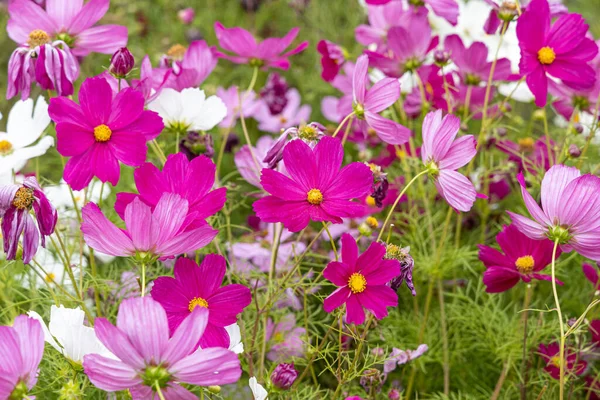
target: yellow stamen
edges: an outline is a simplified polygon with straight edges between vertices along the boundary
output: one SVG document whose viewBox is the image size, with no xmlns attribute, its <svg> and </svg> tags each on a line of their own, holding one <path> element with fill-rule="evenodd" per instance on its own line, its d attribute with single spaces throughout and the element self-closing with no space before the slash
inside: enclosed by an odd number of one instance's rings
<svg viewBox="0 0 600 400">
<path fill-rule="evenodd" d="M 184 55 L 187 50 L 183 45 L 179 44 L 174 44 L 167 52 L 167 56 L 171 57 L 171 58 L 179 61 L 183 59 Z"/>
<path fill-rule="evenodd" d="M 555 356 L 551 358 L 548 364 L 548 365 L 552 365 L 558 368 L 560 368 L 560 358 L 559 356 Z"/>
<path fill-rule="evenodd" d="M 311 189 L 307 194 L 307 200 L 310 204 L 317 205 L 321 204 L 323 200 L 323 196 L 322 192 L 318 189 Z"/>
<path fill-rule="evenodd" d="M 13 146 L 12 145 L 9 141 L 5 140 L 0 140 L 0 155 L 7 155 L 11 153 L 12 151 Z"/>
<path fill-rule="evenodd" d="M 365 221 L 365 222 L 371 229 L 375 229 L 378 228 L 379 224 L 376 218 L 372 217 L 368 217 Z"/>
<path fill-rule="evenodd" d="M 530 152 L 534 150 L 534 147 L 535 143 L 533 139 L 534 138 L 526 137 L 528 138 L 519 139 L 518 142 L 519 147 L 520 151 L 525 152 Z"/>
<path fill-rule="evenodd" d="M 34 201 L 34 194 L 33 196 L 34 190 L 24 187 L 20 187 L 17 191 L 13 200 L 12 205 L 18 209 L 29 209 L 32 205 Z"/>
<path fill-rule="evenodd" d="M 208 302 L 204 299 L 200 297 L 194 297 L 189 303 L 189 304 L 188 308 L 191 313 L 198 306 L 205 308 L 208 308 Z"/>
<path fill-rule="evenodd" d="M 49 35 L 46 32 L 42 30 L 37 29 L 32 31 L 31 31 L 29 35 L 28 42 L 27 42 L 30 48 L 34 48 L 51 42 Z"/>
<path fill-rule="evenodd" d="M 107 125 L 102 124 L 100 125 L 95 127 L 94 130 L 94 136 L 96 141 L 99 142 L 106 142 L 110 139 L 112 135 L 112 131 L 111 130 Z"/>
<path fill-rule="evenodd" d="M 553 49 L 547 46 L 545 47 L 544 47 L 539 50 L 537 55 L 540 62 L 541 63 L 545 65 L 549 65 L 553 63 L 554 62 L 556 58 L 556 54 Z"/>
<path fill-rule="evenodd" d="M 520 257 L 516 260 L 515 265 L 520 273 L 526 274 L 530 274 L 533 270 L 534 264 L 535 266 L 535 261 L 533 257 L 529 255 L 521 257 Z"/>
<path fill-rule="evenodd" d="M 376 202 L 374 198 L 370 195 L 368 197 L 367 195 L 366 201 L 365 199 L 366 204 L 372 207 L 374 207 L 376 206 Z"/>
<path fill-rule="evenodd" d="M 362 274 L 358 273 L 353 273 L 348 280 L 348 286 L 350 289 L 354 294 L 361 293 L 366 289 L 367 283 L 366 279 Z"/>
<path fill-rule="evenodd" d="M 283 116 L 281 116 L 280 119 L 280 123 L 283 124 L 287 123 L 287 118 Z"/>
<path fill-rule="evenodd" d="M 48 273 L 45 278 L 45 281 L 49 283 L 53 283 L 55 281 L 56 275 L 53 273 Z"/>
</svg>

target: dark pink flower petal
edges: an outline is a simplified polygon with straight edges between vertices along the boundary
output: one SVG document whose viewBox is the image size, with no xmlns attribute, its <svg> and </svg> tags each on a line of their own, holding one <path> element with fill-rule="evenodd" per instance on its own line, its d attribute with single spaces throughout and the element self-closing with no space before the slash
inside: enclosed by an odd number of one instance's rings
<svg viewBox="0 0 600 400">
<path fill-rule="evenodd" d="M 104 147 L 109 147 L 112 152 L 114 158 L 129 166 L 138 166 L 144 163 L 147 153 L 146 139 L 140 134 L 123 131 L 116 131 L 112 133 L 111 138 Z M 101 177 L 97 174 L 96 174 L 99 178 Z"/>
<path fill-rule="evenodd" d="M 317 187 L 317 180 L 318 172 L 314 154 L 311 148 L 302 140 L 293 140 L 284 148 L 283 159 L 286 169 L 291 179 L 298 183 L 306 193 L 312 189 Z"/>
<path fill-rule="evenodd" d="M 172 336 L 169 341 L 162 358 L 167 364 L 172 364 L 177 362 L 193 352 L 206 329 L 209 317 L 207 310 L 201 307 L 196 307 L 185 320 L 181 323 Z"/>
<path fill-rule="evenodd" d="M 582 269 L 585 276 L 594 286 L 596 289 L 598 286 L 599 277 L 598 273 L 598 269 L 593 267 L 592 265 L 585 263 L 582 265 Z"/>
<path fill-rule="evenodd" d="M 278 171 L 265 168 L 263 168 L 261 172 L 261 184 L 266 191 L 271 194 L 285 200 L 300 201 L 306 201 L 308 192 L 310 189 L 306 190 L 287 176 Z"/>
<path fill-rule="evenodd" d="M 324 300 L 324 310 L 328 313 L 330 313 L 348 301 L 352 297 L 352 293 L 348 287 L 344 286 L 337 289 Z"/>
<path fill-rule="evenodd" d="M 506 257 L 506 256 L 497 250 L 493 248 L 483 245 L 478 245 L 479 249 L 479 259 L 483 262 L 486 267 L 497 266 L 509 267 L 509 268 L 514 266 L 514 262 Z"/>
<path fill-rule="evenodd" d="M 310 223 L 310 216 L 309 211 L 310 205 L 307 201 L 297 202 L 292 202 L 280 199 L 274 196 L 267 196 L 253 203 L 253 208 L 258 217 L 265 222 L 282 222 L 286 228 L 292 232 L 297 232 L 305 228 Z"/>
<path fill-rule="evenodd" d="M 526 11 L 518 19 L 516 31 L 520 47 L 537 54 L 537 51 L 545 45 L 546 37 L 550 29 L 551 17 L 547 0 L 532 0 Z"/>
<path fill-rule="evenodd" d="M 491 266 L 484 272 L 483 281 L 486 286 L 486 291 L 489 293 L 497 293 L 505 291 L 515 286 L 520 281 L 521 277 L 519 273 L 516 269 L 513 269 Z"/>
<path fill-rule="evenodd" d="M 382 319 L 388 315 L 387 307 L 396 307 L 398 304 L 398 296 L 396 292 L 389 287 L 384 285 L 376 286 L 369 286 L 368 283 L 364 292 L 357 294 L 356 297 L 362 306 L 372 312 L 377 319 Z"/>
<path fill-rule="evenodd" d="M 73 101 L 65 97 L 53 97 L 50 101 L 48 112 L 52 120 L 58 124 L 63 123 L 69 123 L 78 126 L 87 128 L 91 132 L 95 126 L 92 126 L 90 120 L 84 115 L 80 106 Z"/>
<path fill-rule="evenodd" d="M 210 323 L 219 326 L 224 327 L 235 323 L 237 319 L 237 315 L 241 313 L 251 302 L 252 298 L 250 289 L 240 284 L 231 284 L 217 289 L 207 300 L 209 304 L 209 310 L 211 314 L 210 319 Z"/>
<path fill-rule="evenodd" d="M 365 319 L 365 313 L 361 304 L 359 301 L 357 296 L 350 295 L 346 302 L 346 322 L 349 324 L 353 324 L 360 325 L 364 323 Z M 350 292 L 348 288 L 348 292 Z"/>
<path fill-rule="evenodd" d="M 316 187 L 324 189 L 329 187 L 331 185 L 338 175 L 343 160 L 344 152 L 340 140 L 330 137 L 323 137 L 315 147 L 314 152 L 318 174 Z"/>
<path fill-rule="evenodd" d="M 344 233 L 341 237 L 341 256 L 343 263 L 349 266 L 351 271 L 354 272 L 358 255 L 358 246 L 354 238 L 350 234 Z"/>
<path fill-rule="evenodd" d="M 120 176 L 120 166 L 118 160 L 112 150 L 112 146 L 105 143 L 95 143 L 90 149 L 89 153 L 85 153 L 82 155 L 75 157 L 81 157 L 86 154 L 91 155 L 87 161 L 91 164 L 91 168 L 93 175 L 97 176 L 100 181 L 105 182 L 110 182 L 113 186 L 117 186 Z M 90 182 L 88 181 L 86 185 Z"/>
<path fill-rule="evenodd" d="M 151 292 L 152 298 L 161 304 L 169 316 L 173 313 L 182 313 L 189 314 L 189 302 L 195 297 L 193 293 L 189 293 L 189 286 L 194 283 L 187 281 L 180 281 L 179 279 L 165 276 L 161 276 L 154 280 Z M 170 325 L 170 328 L 172 332 L 178 327 L 178 324 L 174 326 Z"/>
<path fill-rule="evenodd" d="M 155 112 L 147 110 L 143 110 L 139 118 L 124 128 L 128 132 L 133 133 L 137 133 L 143 135 L 147 142 L 152 140 L 159 136 L 163 129 L 164 125 L 162 118 Z"/>
<path fill-rule="evenodd" d="M 113 92 L 108 83 L 104 78 L 98 77 L 96 78 L 89 78 L 85 80 L 81 86 L 79 94 L 79 99 L 81 107 L 91 126 L 95 128 L 96 127 L 103 124 L 108 124 L 112 111 L 111 109 Z"/>
<path fill-rule="evenodd" d="M 126 88 L 117 93 L 112 104 L 112 111 L 107 123 L 110 127 L 112 131 L 120 130 L 131 124 L 139 118 L 144 110 L 144 104 L 145 102 L 142 94 L 138 91 L 131 88 Z"/>
<path fill-rule="evenodd" d="M 201 338 L 199 342 L 201 348 L 210 348 L 215 347 L 228 348 L 230 344 L 230 339 L 229 335 L 227 331 L 224 327 L 217 326 L 212 324 L 208 324 L 204 333 Z"/>
<path fill-rule="evenodd" d="M 401 271 L 399 261 L 391 259 L 389 260 L 383 260 L 379 262 L 379 264 L 372 268 L 368 269 L 363 269 L 362 272 L 367 280 L 367 285 L 384 285 L 390 282 L 394 278 L 400 275 Z"/>
<path fill-rule="evenodd" d="M 56 125 L 57 137 L 57 149 L 60 154 L 67 157 L 80 155 L 88 150 L 95 142 L 93 132 L 87 128 L 79 125 L 75 125 L 69 122 L 61 122 Z"/>
<path fill-rule="evenodd" d="M 366 276 L 368 272 L 375 269 L 379 264 L 382 260 L 386 253 L 386 248 L 383 244 L 376 242 L 372 242 L 365 252 L 364 252 L 358 257 L 356 265 L 357 265 L 357 271 L 362 273 Z"/>
<path fill-rule="evenodd" d="M 323 271 L 323 277 L 338 286 L 342 287 L 348 285 L 348 279 L 352 272 L 352 269 L 346 264 L 342 262 L 332 261 L 327 265 Z"/>
<path fill-rule="evenodd" d="M 546 75 L 545 70 L 540 64 L 538 67 L 528 74 L 526 78 L 526 82 L 529 88 L 535 97 L 535 102 L 536 106 L 540 107 L 544 107 L 547 101 L 548 87 L 548 83 Z"/>
</svg>

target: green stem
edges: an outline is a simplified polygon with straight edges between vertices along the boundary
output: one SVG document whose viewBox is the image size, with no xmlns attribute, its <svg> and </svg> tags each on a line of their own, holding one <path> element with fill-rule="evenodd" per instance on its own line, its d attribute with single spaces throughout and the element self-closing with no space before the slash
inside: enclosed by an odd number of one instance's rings
<svg viewBox="0 0 600 400">
<path fill-rule="evenodd" d="M 438 298 L 440 305 L 440 313 L 442 337 L 443 349 L 443 362 L 444 384 L 444 395 L 449 397 L 450 389 L 450 366 L 449 353 L 448 334 L 445 310 L 444 293 L 441 279 L 438 279 L 437 282 L 438 294 Z"/>
<path fill-rule="evenodd" d="M 165 398 L 162 392 L 158 381 L 155 381 L 155 385 L 156 391 L 160 399 L 161 400 L 165 400 Z"/>
<path fill-rule="evenodd" d="M 526 400 L 527 386 L 527 344 L 528 322 L 528 316 L 529 312 L 528 309 L 531 301 L 532 295 L 532 290 L 533 286 L 531 284 L 527 284 L 527 288 L 523 305 L 523 315 L 522 319 L 523 323 L 523 350 L 521 368 L 521 375 L 523 380 L 521 384 L 521 400 Z"/>
<path fill-rule="evenodd" d="M 145 296 L 146 284 L 146 265 L 144 261 L 142 264 L 141 262 L 141 297 L 143 297 Z"/>
<path fill-rule="evenodd" d="M 420 177 L 428 172 L 427 170 L 424 170 L 412 178 L 412 179 L 403 189 L 400 193 L 391 207 L 389 213 L 388 213 L 384 222 L 380 230 L 377 240 L 378 241 L 380 240 L 390 219 L 392 214 L 399 202 L 402 197 L 406 192 L 409 187 Z"/>
<path fill-rule="evenodd" d="M 341 122 L 336 129 L 333 134 L 332 137 L 336 137 L 339 132 L 344 124 L 346 123 L 348 119 L 354 116 L 356 114 L 353 112 L 349 114 L 341 121 Z"/>
<path fill-rule="evenodd" d="M 333 237 L 328 228 L 328 224 L 325 222 L 323 222 L 323 225 L 324 229 L 328 235 L 329 239 L 330 239 L 330 243 L 335 256 L 335 260 L 337 261 L 339 260 L 338 253 L 336 248 L 335 241 Z"/>
<path fill-rule="evenodd" d="M 559 382 L 560 386 L 559 396 L 560 400 L 564 400 L 565 372 L 565 362 L 564 358 L 565 346 L 565 339 L 566 339 L 561 309 L 557 291 L 555 268 L 556 262 L 556 255 L 559 242 L 557 238 L 554 242 L 552 257 L 551 271 L 552 279 L 552 287 L 555 304 L 559 320 L 560 332 L 560 350 L 559 354 L 560 376 Z"/>
</svg>

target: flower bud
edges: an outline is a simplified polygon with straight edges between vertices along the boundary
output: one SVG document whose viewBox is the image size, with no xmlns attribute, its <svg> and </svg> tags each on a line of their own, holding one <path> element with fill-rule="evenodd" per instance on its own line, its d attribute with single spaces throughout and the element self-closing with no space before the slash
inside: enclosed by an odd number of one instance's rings
<svg viewBox="0 0 600 400">
<path fill-rule="evenodd" d="M 219 386 L 216 385 L 212 386 L 208 386 L 208 391 L 214 394 L 219 394 L 221 391 L 221 387 Z"/>
<path fill-rule="evenodd" d="M 284 390 L 289 390 L 297 378 L 298 374 L 294 367 L 293 363 L 288 364 L 286 363 L 280 363 L 275 369 L 271 375 L 271 381 L 275 387 Z"/>
<path fill-rule="evenodd" d="M 574 131 L 578 134 L 579 134 L 583 133 L 584 129 L 583 125 L 580 123 L 575 123 L 573 127 Z"/>
<path fill-rule="evenodd" d="M 399 389 L 391 389 L 389 393 L 388 394 L 388 399 L 393 400 L 400 400 L 400 392 L 397 390 Z"/>
<path fill-rule="evenodd" d="M 573 144 L 571 144 L 568 149 L 568 153 L 571 158 L 579 158 L 581 155 L 581 151 L 577 145 Z"/>
<path fill-rule="evenodd" d="M 436 50 L 435 50 L 433 55 L 435 64 L 438 66 L 442 67 L 448 64 L 450 60 L 450 53 L 447 51 L 442 49 L 438 49 Z"/>
<path fill-rule="evenodd" d="M 500 137 L 505 137 L 507 134 L 507 129 L 503 127 L 498 127 L 496 130 L 497 135 Z"/>
<path fill-rule="evenodd" d="M 131 72 L 135 65 L 135 60 L 132 54 L 126 47 L 122 47 L 114 53 L 111 59 L 109 70 L 112 75 L 117 78 L 124 78 Z"/>
<path fill-rule="evenodd" d="M 187 136 L 180 141 L 179 146 L 180 152 L 184 153 L 190 161 L 202 154 L 210 158 L 212 158 L 214 154 L 213 140 L 211 134 L 201 134 L 193 131 L 188 133 Z"/>
<path fill-rule="evenodd" d="M 179 11 L 178 13 L 178 17 L 182 23 L 188 25 L 192 23 L 195 17 L 195 13 L 194 9 L 190 7 L 191 8 L 186 8 Z"/>
</svg>

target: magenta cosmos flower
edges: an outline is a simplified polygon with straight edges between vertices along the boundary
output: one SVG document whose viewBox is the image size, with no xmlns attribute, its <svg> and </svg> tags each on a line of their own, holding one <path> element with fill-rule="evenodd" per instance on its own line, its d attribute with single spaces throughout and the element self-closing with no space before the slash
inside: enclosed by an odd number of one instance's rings
<svg viewBox="0 0 600 400">
<path fill-rule="evenodd" d="M 22 185 L 8 185 L 0 187 L 0 217 L 2 221 L 2 236 L 7 260 L 15 260 L 20 236 L 23 235 L 23 252 L 22 259 L 25 264 L 29 263 L 37 252 L 40 243 L 45 247 L 46 236 L 50 236 L 54 231 L 58 216 L 56 211 L 43 192 L 35 177 L 27 177 Z M 35 214 L 36 224 L 30 212 L 33 208 Z"/>
<path fill-rule="evenodd" d="M 27 394 L 36 384 L 38 377 L 38 368 L 44 352 L 44 335 L 40 322 L 24 315 L 16 316 L 13 326 L 0 326 L 0 359 L 2 363 L 0 367 L 0 399 L 17 399 L 32 398 Z"/>
<path fill-rule="evenodd" d="M 160 277 L 155 280 L 151 293 L 154 300 L 160 303 L 166 311 L 169 323 L 169 328 L 172 334 L 190 314 L 197 308 L 204 308 L 208 310 L 208 324 L 200 342 L 201 347 L 229 347 L 230 339 L 225 327 L 232 324 L 236 323 L 238 316 L 252 301 L 250 289 L 240 284 L 221 285 L 226 272 L 226 261 L 222 256 L 214 254 L 208 254 L 199 266 L 192 260 L 185 258 L 180 258 L 176 261 L 174 269 L 174 278 L 168 277 Z"/>
<path fill-rule="evenodd" d="M 215 47 L 209 47 L 204 40 L 198 40 L 192 42 L 187 50 L 183 45 L 175 45 L 170 48 L 166 55 L 161 58 L 159 66 L 153 70 L 153 84 L 155 89 L 162 88 L 172 88 L 178 91 L 188 88 L 198 87 L 207 78 L 217 65 L 218 60 Z"/>
<path fill-rule="evenodd" d="M 364 132 L 374 131 L 381 140 L 389 144 L 402 144 L 408 141 L 411 131 L 407 128 L 391 120 L 381 117 L 378 113 L 386 109 L 396 102 L 400 96 L 400 84 L 398 80 L 394 78 L 385 78 L 376 83 L 369 89 L 367 88 L 368 84 L 368 73 L 369 59 L 367 55 L 361 55 L 358 59 L 354 70 L 353 79 L 353 100 L 352 111 L 359 121 L 360 129 Z"/>
<path fill-rule="evenodd" d="M 532 239 L 539 240 L 547 238 L 553 241 L 557 240 L 562 250 L 568 252 L 574 250 L 584 256 L 596 261 L 600 261 L 600 205 L 600 178 L 590 174 L 582 175 L 577 168 L 560 165 L 556 165 L 548 170 L 541 183 L 541 209 L 536 201 L 527 190 L 522 172 L 518 176 L 524 203 L 534 220 L 512 212 L 508 212 L 515 226 L 523 233 Z"/>
<path fill-rule="evenodd" d="M 112 54 L 118 49 L 127 45 L 128 32 L 126 27 L 117 25 L 106 25 L 93 27 L 104 15 L 108 11 L 110 0 L 91 0 L 84 5 L 82 0 L 48 0 L 45 9 L 29 0 L 11 0 L 8 9 L 10 18 L 7 25 L 8 36 L 19 44 L 25 44 L 33 37 L 38 37 L 43 33 L 45 37 L 63 41 L 70 47 L 73 54 L 77 56 L 84 56 L 92 52 L 97 52 L 105 54 Z"/>
<path fill-rule="evenodd" d="M 496 240 L 502 252 L 484 245 L 479 245 L 479 258 L 487 268 L 482 279 L 488 293 L 496 293 L 505 291 L 513 287 L 521 280 L 527 283 L 534 279 L 550 281 L 551 276 L 538 273 L 551 263 L 553 244 L 549 239 L 537 240 L 531 239 L 523 234 L 513 225 L 505 226 L 500 233 L 496 236 Z M 561 254 L 559 250 L 557 257 Z"/>
<path fill-rule="evenodd" d="M 166 193 L 175 193 L 187 202 L 189 218 L 193 220 L 196 225 L 200 226 L 206 223 L 206 219 L 219 211 L 225 205 L 227 189 L 223 188 L 212 190 L 214 184 L 216 167 L 212 160 L 204 156 L 197 157 L 190 162 L 183 153 L 169 155 L 161 172 L 153 163 L 146 163 L 134 171 L 134 178 L 139 195 L 132 193 L 118 193 L 115 205 L 115 209 L 121 218 L 125 218 L 125 211 L 128 205 L 137 198 L 154 211 L 162 197 Z"/>
<path fill-rule="evenodd" d="M 412 18 L 426 14 L 420 11 L 415 13 L 407 7 L 405 7 L 402 1 L 386 1 L 377 3 L 368 3 L 368 19 L 369 25 L 359 25 L 355 30 L 355 37 L 357 42 L 365 46 L 375 44 L 376 48 L 380 50 L 384 48 L 387 41 L 387 34 L 389 29 L 394 26 L 405 26 Z"/>
<path fill-rule="evenodd" d="M 540 344 L 538 351 L 546 363 L 544 370 L 550 374 L 553 379 L 560 380 L 560 350 L 559 345 L 556 341 L 547 345 Z M 587 366 L 587 362 L 582 360 L 575 350 L 571 348 L 566 348 L 564 357 L 566 362 L 565 369 L 566 373 L 573 373 L 577 375 L 582 375 Z"/>
<path fill-rule="evenodd" d="M 138 197 L 126 206 L 124 213 L 125 230 L 120 229 L 107 219 L 95 203 L 88 203 L 82 210 L 83 221 L 81 227 L 86 243 L 92 248 L 108 255 L 124 257 L 131 256 L 166 259 L 182 254 L 194 251 L 205 246 L 219 233 L 206 223 L 198 225 L 194 220 L 194 214 L 189 214 L 189 202 L 175 193 L 163 193 L 153 210 Z"/>
<path fill-rule="evenodd" d="M 288 58 L 293 55 L 299 53 L 308 47 L 308 42 L 303 42 L 292 50 L 284 53 L 285 49 L 289 47 L 298 34 L 300 28 L 294 28 L 287 33 L 283 38 L 268 38 L 259 43 L 255 39 L 250 32 L 240 27 L 228 28 L 224 27 L 219 21 L 214 24 L 215 32 L 220 46 L 225 50 L 236 55 L 231 55 L 220 52 L 218 53 L 219 57 L 224 58 L 238 64 L 249 64 L 255 67 L 272 67 L 287 70 L 290 65 Z"/>
<path fill-rule="evenodd" d="M 397 293 L 386 284 L 401 273 L 399 260 L 391 259 L 384 259 L 386 248 L 384 244 L 373 242 L 363 254 L 358 255 L 358 246 L 354 238 L 348 234 L 343 234 L 341 240 L 342 262 L 333 261 L 328 264 L 323 272 L 323 276 L 339 288 L 324 300 L 324 310 L 329 313 L 346 303 L 346 323 L 363 324 L 365 317 L 363 307 L 372 312 L 378 320 L 388 316 L 387 307 L 396 307 L 398 303 Z"/>
<path fill-rule="evenodd" d="M 600 290 L 600 279 L 598 271 L 598 267 L 594 267 L 590 264 L 584 263 L 582 266 L 582 270 L 587 280 L 593 284 L 595 290 Z"/>
<path fill-rule="evenodd" d="M 547 75 L 560 79 L 566 85 L 574 88 L 583 89 L 591 88 L 594 84 L 596 79 L 596 74 L 594 70 L 588 63 L 593 60 L 598 53 L 598 47 L 594 41 L 586 37 L 589 28 L 580 14 L 566 14 L 561 16 L 551 26 L 551 15 L 548 0 L 532 0 L 527 9 L 519 18 L 517 24 L 517 34 L 521 51 L 520 73 L 526 76 L 526 81 L 535 98 L 535 104 L 539 107 L 544 107 L 547 101 L 548 85 Z"/>
<path fill-rule="evenodd" d="M 347 54 L 343 48 L 337 44 L 326 40 L 320 40 L 317 45 L 317 50 L 321 55 L 321 59 L 322 71 L 321 76 L 325 81 L 330 82 L 336 77 L 345 61 L 346 55 Z"/>
<path fill-rule="evenodd" d="M 456 139 L 460 126 L 460 118 L 448 113 L 442 120 L 442 110 L 426 114 L 423 124 L 423 144 L 421 148 L 421 158 L 428 170 L 429 175 L 434 179 L 439 193 L 448 203 L 452 207 L 459 211 L 467 212 L 471 209 L 477 196 L 474 186 L 468 178 L 456 171 L 468 163 L 476 155 L 476 141 L 472 135 L 467 135 Z"/>
<path fill-rule="evenodd" d="M 156 112 L 144 110 L 144 96 L 139 92 L 130 88 L 124 89 L 113 97 L 113 90 L 104 78 L 89 78 L 84 81 L 79 92 L 80 105 L 67 98 L 60 97 L 51 99 L 49 109 L 50 117 L 56 122 L 57 140 L 57 149 L 62 156 L 71 157 L 65 166 L 64 179 L 74 190 L 80 190 L 86 187 L 95 175 L 103 182 L 110 182 L 113 186 L 117 185 L 120 175 L 119 161 L 129 166 L 140 166 L 146 159 L 147 149 L 146 142 L 156 138 L 164 127 L 161 117 Z"/>
<path fill-rule="evenodd" d="M 116 327 L 104 318 L 96 318 L 94 327 L 97 338 L 119 359 L 110 359 L 98 354 L 85 355 L 83 363 L 84 371 L 95 386 L 105 391 L 111 392 L 129 390 L 134 399 L 156 399 L 157 385 L 165 399 L 198 399 L 195 395 L 180 385 L 181 383 L 202 386 L 221 385 L 234 383 L 240 378 L 242 370 L 236 354 L 224 348 L 197 349 L 197 345 L 204 333 L 209 319 L 207 311 L 199 307 L 186 318 L 172 336 L 169 335 L 167 314 L 160 304 L 149 297 L 140 297 L 124 300 L 119 307 Z"/>
<path fill-rule="evenodd" d="M 362 211 L 362 206 L 350 200 L 369 194 L 373 179 L 371 169 L 362 163 L 353 162 L 340 170 L 344 154 L 341 143 L 337 138 L 323 137 L 313 150 L 303 140 L 295 140 L 287 144 L 283 152 L 283 161 L 288 175 L 269 169 L 262 169 L 261 184 L 270 195 L 256 201 L 253 205 L 254 210 L 258 217 L 265 222 L 282 222 L 286 228 L 293 232 L 298 232 L 307 226 L 310 221 L 328 221 L 334 223 L 342 223 L 342 218 L 352 218 Z"/>
</svg>

